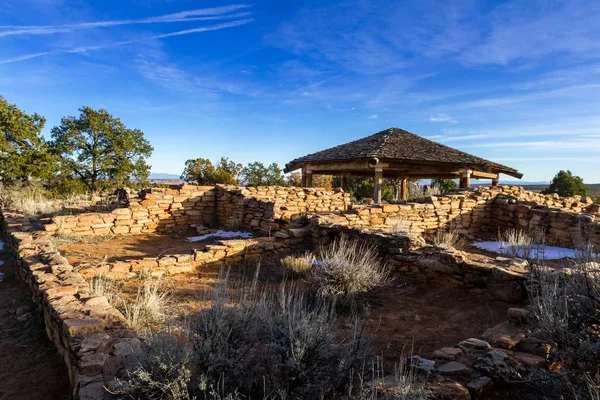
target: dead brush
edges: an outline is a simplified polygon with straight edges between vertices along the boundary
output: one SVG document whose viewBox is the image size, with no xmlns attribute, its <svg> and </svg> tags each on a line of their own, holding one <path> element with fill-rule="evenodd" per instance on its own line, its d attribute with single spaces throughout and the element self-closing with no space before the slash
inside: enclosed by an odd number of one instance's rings
<svg viewBox="0 0 600 400">
<path fill-rule="evenodd" d="M 119 393 L 130 398 L 169 399 L 230 399 L 253 398 L 257 399 L 332 398 L 347 384 L 348 371 L 362 364 L 365 346 L 358 323 L 349 335 L 340 335 L 336 329 L 338 324 L 333 303 L 327 299 L 315 299 L 302 293 L 293 285 L 282 285 L 277 292 L 259 286 L 256 274 L 254 281 L 231 283 L 228 274 L 221 274 L 217 287 L 202 294 L 205 306 L 197 311 L 181 329 L 165 331 L 166 338 L 152 334 L 144 346 L 146 355 L 140 359 L 140 367 L 129 371 L 129 380 L 121 383 Z"/>
<path fill-rule="evenodd" d="M 120 308 L 127 320 L 128 326 L 140 332 L 144 333 L 149 330 L 152 326 L 163 324 L 165 320 L 167 307 L 171 296 L 171 291 L 165 287 L 163 280 L 160 278 L 153 278 L 147 274 L 140 277 L 140 282 L 136 296 L 132 300 L 122 297 Z"/>
<path fill-rule="evenodd" d="M 426 387 L 427 377 L 418 373 L 414 367 L 407 364 L 405 359 L 395 365 L 392 373 L 386 373 L 383 364 L 380 359 L 376 359 L 370 362 L 370 368 L 365 367 L 357 373 L 353 371 L 357 378 L 349 380 L 355 384 L 348 385 L 346 389 L 346 398 L 358 400 L 374 400 L 385 398 L 404 400 L 425 400 L 430 398 L 431 393 Z"/>
<path fill-rule="evenodd" d="M 460 250 L 466 247 L 467 243 L 457 230 L 450 229 L 448 230 L 439 229 L 436 233 L 433 239 L 434 244 L 439 247 L 444 247 L 444 248 Z"/>
<path fill-rule="evenodd" d="M 105 296 L 110 305 L 116 306 L 121 300 L 121 296 L 120 289 L 116 282 L 109 278 L 104 274 L 100 274 L 92 278 L 90 282 L 90 287 L 92 296 Z"/>
<path fill-rule="evenodd" d="M 287 274 L 288 274 L 292 277 L 301 277 L 305 275 L 316 262 L 316 258 L 311 252 L 307 252 L 303 255 L 299 256 L 287 256 L 280 260 L 281 264 L 284 268 Z"/>
<path fill-rule="evenodd" d="M 359 295 L 365 294 L 375 288 L 383 286 L 390 282 L 389 276 L 390 272 L 386 264 L 381 261 L 376 247 L 367 244 L 356 240 L 350 240 L 345 236 L 338 237 L 328 248 L 321 248 L 320 255 L 320 260 L 315 263 L 307 276 L 307 280 L 316 290 L 319 295 L 344 301 L 352 299 Z"/>
</svg>

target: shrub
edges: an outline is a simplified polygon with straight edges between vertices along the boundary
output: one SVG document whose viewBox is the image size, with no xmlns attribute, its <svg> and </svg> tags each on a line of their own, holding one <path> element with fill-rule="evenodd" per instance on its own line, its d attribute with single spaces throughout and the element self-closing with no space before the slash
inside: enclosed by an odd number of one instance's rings
<svg viewBox="0 0 600 400">
<path fill-rule="evenodd" d="M 316 261 L 316 259 L 314 255 L 308 252 L 301 256 L 287 256 L 279 261 L 285 269 L 287 273 L 294 277 L 297 277 L 305 275 Z"/>
<path fill-rule="evenodd" d="M 597 251 L 588 247 L 587 251 L 581 251 L 578 259 L 574 260 L 569 268 L 559 270 L 538 266 L 533 269 L 533 281 L 530 287 L 530 294 L 537 335 L 552 344 L 553 356 L 562 361 L 565 370 L 571 368 L 577 371 L 589 371 L 598 372 L 597 367 L 600 363 L 600 285 L 600 258 Z M 592 399 L 598 389 L 597 382 L 592 374 L 570 374 L 570 378 L 576 399 L 580 394 L 584 398 L 589 395 Z M 590 393 L 581 394 L 582 390 Z"/>
<path fill-rule="evenodd" d="M 533 250 L 535 250 L 534 240 L 529 234 L 522 230 L 517 228 L 510 228 L 497 236 L 500 243 L 500 248 L 502 253 L 515 258 L 523 258 L 530 259 L 538 252 Z"/>
<path fill-rule="evenodd" d="M 192 397 L 208 399 L 224 399 L 253 398 L 261 399 L 290 398 L 317 398 L 332 394 L 344 386 L 349 376 L 348 371 L 361 363 L 366 348 L 358 324 L 348 337 L 336 333 L 336 319 L 333 305 L 328 299 L 311 299 L 297 291 L 295 287 L 282 286 L 280 291 L 273 293 L 258 289 L 256 278 L 251 285 L 230 288 L 228 276 L 223 276 L 221 282 L 213 291 L 205 293 L 206 308 L 191 317 L 182 334 L 172 331 L 165 331 L 166 337 L 153 334 L 144 346 L 147 354 L 140 363 L 140 367 L 130 372 L 128 381 L 121 385 L 120 393 L 136 398 L 184 399 Z"/>
<path fill-rule="evenodd" d="M 191 373 L 187 366 L 190 360 L 191 352 L 190 348 L 175 331 L 165 330 L 151 333 L 150 337 L 142 342 L 142 358 L 138 360 L 139 365 L 137 369 L 128 372 L 128 381 L 119 383 L 118 388 L 111 393 L 121 395 L 134 399 L 167 400 L 186 400 L 191 398 L 188 387 L 191 377 Z"/>
<path fill-rule="evenodd" d="M 365 353 L 365 348 L 358 322 L 356 322 L 347 342 L 338 342 L 334 330 L 336 319 L 334 303 L 325 299 L 318 299 L 313 303 L 304 295 L 297 291 L 282 289 L 276 298 L 276 308 L 263 307 L 262 311 L 267 313 L 265 321 L 268 360 L 267 367 L 267 380 L 272 388 L 284 393 L 300 395 L 304 398 L 315 398 L 318 394 L 332 392 L 342 384 L 347 377 L 349 371 L 363 360 Z"/>
<path fill-rule="evenodd" d="M 548 194 L 556 193 L 560 196 L 564 197 L 577 195 L 586 196 L 590 194 L 589 188 L 585 186 L 582 178 L 574 175 L 569 171 L 560 170 L 554 177 L 550 185 L 543 193 Z"/>
<path fill-rule="evenodd" d="M 320 261 L 314 264 L 308 276 L 309 283 L 313 285 L 321 296 L 343 300 L 351 299 L 358 295 L 364 294 L 377 287 L 384 286 L 389 280 L 389 272 L 386 265 L 381 262 L 376 247 L 357 241 L 349 240 L 346 236 L 342 236 L 333 242 L 331 246 L 321 249 Z"/>
<path fill-rule="evenodd" d="M 357 374 L 356 385 L 348 385 L 346 392 L 346 397 L 350 399 L 361 400 L 395 399 L 400 400 L 424 400 L 429 399 L 431 393 L 426 386 L 426 377 L 417 373 L 416 369 L 408 364 L 406 359 L 396 365 L 392 374 L 386 374 L 384 370 L 383 366 L 379 360 L 372 360 L 369 371 L 364 369 Z"/>
</svg>

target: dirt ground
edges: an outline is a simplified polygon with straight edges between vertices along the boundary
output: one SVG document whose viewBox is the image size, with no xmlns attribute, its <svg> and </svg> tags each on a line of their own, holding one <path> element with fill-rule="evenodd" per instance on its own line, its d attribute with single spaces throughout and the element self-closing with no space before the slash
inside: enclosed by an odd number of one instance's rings
<svg viewBox="0 0 600 400">
<path fill-rule="evenodd" d="M 186 237 L 197 235 L 193 232 L 185 232 L 170 234 L 150 234 L 130 236 L 115 236 L 101 241 L 97 238 L 83 239 L 77 242 L 60 244 L 59 249 L 62 255 L 66 257 L 72 265 L 76 265 L 83 262 L 90 263 L 112 262 L 140 258 L 151 258 L 173 254 L 188 254 L 194 249 L 201 249 L 212 241 L 208 240 L 201 242 L 187 242 Z"/>
<path fill-rule="evenodd" d="M 420 282 L 407 281 L 398 276 L 390 286 L 375 290 L 366 301 L 367 309 L 361 316 L 365 320 L 366 334 L 371 337 L 374 352 L 386 361 L 395 362 L 399 361 L 403 355 L 418 354 L 427 357 L 435 350 L 441 347 L 454 345 L 461 340 L 471 337 L 480 337 L 485 330 L 505 320 L 508 308 L 517 305 L 496 300 L 487 295 L 483 290 L 469 290 L 450 284 L 427 284 Z M 219 280 L 221 269 L 217 267 L 208 267 L 197 272 L 166 277 L 163 284 L 172 291 L 172 309 L 170 315 L 189 315 L 204 305 L 203 293 L 207 290 L 211 290 Z M 283 270 L 276 259 L 263 260 L 259 273 L 259 282 L 273 289 L 278 288 L 284 278 Z M 230 281 L 244 281 L 248 284 L 256 272 L 256 267 L 230 266 Z M 132 280 L 124 283 L 123 291 L 135 296 L 139 282 Z M 344 325 L 345 317 L 341 316 L 341 325 Z M 299 286 L 303 287 L 302 281 L 295 281 Z"/>
<path fill-rule="evenodd" d="M 4 279 L 0 284 L 0 400 L 29 400 L 46 399 L 50 400 L 69 399 L 69 386 L 67 369 L 54 347 L 47 337 L 40 316 L 33 313 L 28 317 L 22 316 L 23 321 L 19 321 L 16 314 L 17 310 L 23 311 L 23 306 L 33 307 L 27 288 L 17 277 L 15 264 L 8 260 L 5 253 L 0 253 L 0 260 L 5 261 L 4 265 L 0 266 L 0 271 L 4 273 Z"/>
</svg>

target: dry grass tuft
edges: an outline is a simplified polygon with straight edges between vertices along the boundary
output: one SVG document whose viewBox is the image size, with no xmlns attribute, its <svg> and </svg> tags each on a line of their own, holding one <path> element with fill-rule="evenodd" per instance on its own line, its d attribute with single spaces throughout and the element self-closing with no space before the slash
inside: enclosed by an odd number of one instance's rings
<svg viewBox="0 0 600 400">
<path fill-rule="evenodd" d="M 447 230 L 439 229 L 434 237 L 434 244 L 437 246 L 452 249 L 460 250 L 466 247 L 467 243 L 457 230 Z"/>
<path fill-rule="evenodd" d="M 171 291 L 165 288 L 162 279 L 155 279 L 149 276 L 142 276 L 143 284 L 140 284 L 136 297 L 132 301 L 122 300 L 122 311 L 127 320 L 129 327 L 142 332 L 155 325 L 162 325 L 165 320 L 166 311 L 171 293 Z"/>
<path fill-rule="evenodd" d="M 368 292 L 377 287 L 384 286 L 390 281 L 388 268 L 380 259 L 376 247 L 354 240 L 349 240 L 346 236 L 342 236 L 333 242 L 331 246 L 321 249 L 320 260 L 313 265 L 307 278 L 321 296 L 343 300 L 348 300 Z"/>
<path fill-rule="evenodd" d="M 285 269 L 285 271 L 293 277 L 300 277 L 305 275 L 310 269 L 316 261 L 316 257 L 311 253 L 308 252 L 301 256 L 287 256 L 280 260 L 281 264 Z"/>
</svg>

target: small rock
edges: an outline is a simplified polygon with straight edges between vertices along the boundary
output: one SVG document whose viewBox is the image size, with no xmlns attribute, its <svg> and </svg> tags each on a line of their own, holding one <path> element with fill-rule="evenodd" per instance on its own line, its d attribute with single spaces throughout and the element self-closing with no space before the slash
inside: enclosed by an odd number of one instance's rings
<svg viewBox="0 0 600 400">
<path fill-rule="evenodd" d="M 471 372 L 467 366 L 461 363 L 455 361 L 451 361 L 443 365 L 439 366 L 437 370 L 443 375 L 446 375 L 456 377 L 464 378 L 470 381 L 471 377 Z"/>
<path fill-rule="evenodd" d="M 468 389 L 472 399 L 475 400 L 487 398 L 493 390 L 493 383 L 492 379 L 486 376 L 482 376 L 476 379 L 475 379 L 466 385 L 467 389 Z"/>
<path fill-rule="evenodd" d="M 430 397 L 429 395 L 427 398 L 439 400 L 470 400 L 469 391 L 460 383 L 445 377 L 439 377 L 436 381 L 426 387 L 432 392 Z"/>
<path fill-rule="evenodd" d="M 508 320 L 511 322 L 516 323 L 520 323 L 525 322 L 530 314 L 530 313 L 527 309 L 521 308 L 509 308 L 508 311 Z"/>
<path fill-rule="evenodd" d="M 541 341 L 537 339 L 531 338 L 525 338 L 518 346 L 518 350 L 524 352 L 534 354 L 538 356 L 542 357 L 547 360 L 550 357 L 552 349 L 550 345 Z"/>
<path fill-rule="evenodd" d="M 24 322 L 28 320 L 32 317 L 32 314 L 29 312 L 23 314 L 16 318 L 19 320 L 17 321 Z"/>
<path fill-rule="evenodd" d="M 519 362 L 528 367 L 544 367 L 546 363 L 546 359 L 542 357 L 533 354 L 520 352 L 516 352 L 512 356 Z"/>
<path fill-rule="evenodd" d="M 452 347 L 444 347 L 434 351 L 432 354 L 432 358 L 447 360 L 452 361 L 456 360 L 463 352 L 460 348 Z"/>
<path fill-rule="evenodd" d="M 435 361 L 423 358 L 419 356 L 411 356 L 406 361 L 407 365 L 417 370 L 427 372 L 432 372 L 435 368 Z"/>
<path fill-rule="evenodd" d="M 459 342 L 457 346 L 462 349 L 465 353 L 474 352 L 483 352 L 487 351 L 492 348 L 489 343 L 483 340 L 475 338 L 469 338 Z"/>
<path fill-rule="evenodd" d="M 489 376 L 496 382 L 502 383 L 511 380 L 516 380 L 521 379 L 519 364 L 516 361 L 503 351 L 498 349 L 493 349 L 484 355 L 478 358 L 473 365 L 475 368 Z"/>
<path fill-rule="evenodd" d="M 525 334 L 521 330 L 521 329 L 507 321 L 506 321 L 486 330 L 482 336 L 482 338 L 491 344 L 507 349 L 511 349 L 520 343 L 525 338 Z"/>
</svg>

